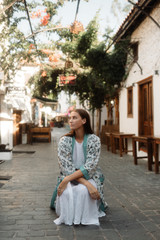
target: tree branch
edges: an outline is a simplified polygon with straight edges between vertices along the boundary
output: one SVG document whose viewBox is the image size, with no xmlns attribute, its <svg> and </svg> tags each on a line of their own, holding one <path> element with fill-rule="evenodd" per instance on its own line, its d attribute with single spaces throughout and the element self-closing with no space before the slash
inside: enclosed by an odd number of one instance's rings
<svg viewBox="0 0 160 240">
<path fill-rule="evenodd" d="M 143 74 L 143 70 L 141 66 L 140 65 L 136 59 L 136 61 L 132 61 L 136 63 L 139 68 L 141 72 L 141 76 Z M 129 51 L 125 48 L 123 48 L 126 53 L 132 57 L 132 56 Z M 110 47 L 114 42 L 114 41 L 108 34 L 107 37 L 112 40 L 112 43 L 108 46 Z M 110 48 L 107 48 L 106 53 L 107 51 L 107 50 Z M 121 41 L 122 41 L 122 40 L 121 39 Z M 124 39 L 124 41 L 125 41 L 125 40 Z"/>
<path fill-rule="evenodd" d="M 0 14 L 3 14 L 1 13 L 5 14 L 5 11 L 11 7 L 13 6 L 11 5 L 13 5 L 20 0 L 16 0 L 14 1 L 10 4 L 0 11 Z M 22 1 L 24 0 L 20 1 L 20 2 L 24 2 Z"/>
<path fill-rule="evenodd" d="M 31 34 L 24 38 L 34 37 L 33 36 L 41 32 L 49 31 L 59 29 L 69 29 L 69 27 L 52 27 L 54 28 L 49 28 L 36 31 L 37 32 L 32 32 L 32 34 Z"/>
<path fill-rule="evenodd" d="M 27 15 L 30 27 L 32 35 L 33 35 L 33 39 L 36 49 L 37 49 L 36 41 L 35 40 L 32 26 L 30 18 L 28 9 L 27 5 L 26 0 L 24 0 L 24 3 Z"/>
<path fill-rule="evenodd" d="M 137 4 L 136 4 L 130 0 L 127 1 L 130 3 L 140 11 L 142 12 L 147 16 L 155 23 L 158 28 L 160 28 L 160 26 L 158 22 L 149 14 L 140 6 Z"/>
</svg>

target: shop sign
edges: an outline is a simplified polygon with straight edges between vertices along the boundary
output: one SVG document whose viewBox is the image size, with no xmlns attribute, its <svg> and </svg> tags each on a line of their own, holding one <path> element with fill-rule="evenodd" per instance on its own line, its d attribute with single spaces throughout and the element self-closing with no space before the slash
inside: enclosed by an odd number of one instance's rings
<svg viewBox="0 0 160 240">
<path fill-rule="evenodd" d="M 67 76 L 63 75 L 59 75 L 59 86 L 70 85 L 75 85 L 77 76 L 75 75 L 69 75 Z"/>
<path fill-rule="evenodd" d="M 10 86 L 12 87 L 8 87 L 6 88 L 7 94 L 8 95 L 13 95 L 11 96 L 15 95 L 19 95 L 17 96 L 22 95 L 26 95 L 26 91 L 25 87 L 20 87 Z"/>
</svg>

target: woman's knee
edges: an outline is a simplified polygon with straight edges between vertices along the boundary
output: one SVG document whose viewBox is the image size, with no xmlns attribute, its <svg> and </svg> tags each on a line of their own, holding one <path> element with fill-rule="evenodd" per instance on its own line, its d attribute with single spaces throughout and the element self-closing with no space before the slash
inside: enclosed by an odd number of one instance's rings
<svg viewBox="0 0 160 240">
<path fill-rule="evenodd" d="M 64 197 L 68 199 L 70 194 L 69 190 L 68 189 L 67 187 L 63 192 L 62 194 L 63 196 Z"/>
<path fill-rule="evenodd" d="M 88 193 L 88 191 L 87 187 L 81 184 L 80 184 L 79 188 L 76 190 L 78 190 L 78 194 L 80 194 L 82 196 L 86 196 Z"/>
</svg>

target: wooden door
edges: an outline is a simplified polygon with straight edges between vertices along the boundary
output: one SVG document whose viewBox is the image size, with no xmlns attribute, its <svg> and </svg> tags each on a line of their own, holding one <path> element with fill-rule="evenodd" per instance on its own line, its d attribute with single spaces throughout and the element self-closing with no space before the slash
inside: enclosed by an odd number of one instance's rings
<svg viewBox="0 0 160 240">
<path fill-rule="evenodd" d="M 21 137 L 20 130 L 20 126 L 19 124 L 21 120 L 21 111 L 15 111 L 17 110 L 13 111 L 13 146 L 14 146 L 21 143 Z"/>
<path fill-rule="evenodd" d="M 139 106 L 139 120 L 140 118 L 139 127 L 139 135 L 153 135 L 153 109 L 152 92 L 152 82 L 150 81 L 141 85 L 140 86 Z"/>
</svg>

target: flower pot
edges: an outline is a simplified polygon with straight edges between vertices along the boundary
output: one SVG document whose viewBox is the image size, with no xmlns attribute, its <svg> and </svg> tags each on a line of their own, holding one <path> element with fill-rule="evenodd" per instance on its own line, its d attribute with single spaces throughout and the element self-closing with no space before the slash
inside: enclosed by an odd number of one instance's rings
<svg viewBox="0 0 160 240">
<path fill-rule="evenodd" d="M 4 150 L 0 150 L 0 160 L 4 160 L 4 161 L 8 160 L 12 160 L 12 150 L 10 149 L 6 149 Z"/>
</svg>

